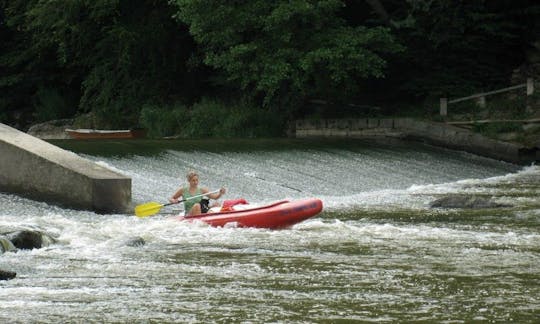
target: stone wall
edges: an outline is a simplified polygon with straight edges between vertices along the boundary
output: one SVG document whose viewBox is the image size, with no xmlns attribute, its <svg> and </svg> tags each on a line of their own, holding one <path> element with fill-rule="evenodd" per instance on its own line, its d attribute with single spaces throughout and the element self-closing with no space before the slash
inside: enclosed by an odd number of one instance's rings
<svg viewBox="0 0 540 324">
<path fill-rule="evenodd" d="M 310 120 L 297 120 L 295 126 L 295 133 L 297 138 L 318 137 L 343 137 L 352 138 L 391 137 L 419 141 L 438 146 L 454 149 L 509 162 L 521 164 L 528 164 L 539 159 L 538 147 L 526 147 L 522 145 L 490 139 L 466 129 L 442 123 L 416 120 L 410 118 L 376 119 L 367 118 L 365 119 L 332 119 Z"/>
</svg>

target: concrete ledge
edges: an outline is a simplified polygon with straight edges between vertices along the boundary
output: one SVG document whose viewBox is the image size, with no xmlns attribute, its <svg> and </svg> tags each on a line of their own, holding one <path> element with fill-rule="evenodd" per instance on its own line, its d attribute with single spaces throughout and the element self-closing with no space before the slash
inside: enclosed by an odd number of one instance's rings
<svg viewBox="0 0 540 324">
<path fill-rule="evenodd" d="M 539 160 L 539 148 L 528 148 L 521 145 L 496 140 L 485 137 L 472 131 L 443 123 L 416 120 L 411 118 L 381 119 L 365 119 L 319 120 L 315 121 L 305 120 L 296 121 L 296 137 L 300 138 L 311 137 L 337 137 L 360 138 L 387 137 L 400 138 L 420 141 L 434 145 L 464 151 L 483 156 L 514 163 L 527 164 Z"/>
<path fill-rule="evenodd" d="M 0 124 L 0 191 L 14 193 L 34 199 L 58 204 L 73 208 L 92 210 L 100 213 L 123 212 L 129 211 L 131 200 L 131 179 L 79 156 L 72 152 L 67 151 L 3 124 Z"/>
<path fill-rule="evenodd" d="M 468 130 L 453 126 L 441 123 L 421 121 L 410 119 L 396 120 L 396 126 L 403 130 L 407 134 L 406 138 L 423 141 L 427 143 L 452 149 L 461 150 L 479 155 L 514 163 L 529 163 L 535 160 L 534 153 L 531 155 L 528 149 L 521 145 L 494 140 Z"/>
</svg>

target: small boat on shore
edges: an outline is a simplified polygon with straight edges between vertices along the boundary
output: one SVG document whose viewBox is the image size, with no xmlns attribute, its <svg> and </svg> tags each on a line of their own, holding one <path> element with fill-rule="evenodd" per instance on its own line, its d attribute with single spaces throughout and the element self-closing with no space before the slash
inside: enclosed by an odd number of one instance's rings
<svg viewBox="0 0 540 324">
<path fill-rule="evenodd" d="M 187 221 L 191 222 L 200 221 L 216 227 L 232 226 L 235 227 L 248 227 L 274 229 L 286 228 L 301 222 L 318 214 L 322 211 L 323 205 L 321 200 L 313 198 L 294 201 L 285 200 L 262 206 L 256 206 L 245 205 L 235 206 L 232 210 L 224 211 L 210 212 L 194 216 L 177 216 L 176 219 L 182 221 Z"/>
<path fill-rule="evenodd" d="M 65 129 L 65 131 L 71 138 L 76 139 L 126 139 L 145 138 L 145 129 L 121 130 L 107 130 L 85 129 Z"/>
</svg>

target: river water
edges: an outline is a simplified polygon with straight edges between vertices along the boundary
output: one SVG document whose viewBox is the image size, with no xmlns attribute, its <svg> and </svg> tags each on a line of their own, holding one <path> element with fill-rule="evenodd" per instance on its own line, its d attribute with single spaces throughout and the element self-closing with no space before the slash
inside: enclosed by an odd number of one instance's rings
<svg viewBox="0 0 540 324">
<path fill-rule="evenodd" d="M 178 141 L 79 142 L 59 141 L 54 143 L 131 177 L 135 205 L 150 201 L 165 202 L 183 181 L 187 170 L 199 171 L 201 184 L 215 190 L 224 185 L 228 190 L 226 198 L 243 198 L 256 204 L 287 198 L 319 197 L 324 202 L 324 211 L 316 217 L 284 230 L 216 228 L 170 220 L 171 207 L 162 208 L 162 214 L 142 219 L 128 215 L 104 215 L 62 208 L 8 194 L 0 194 L 0 228 L 3 232 L 24 228 L 41 230 L 56 238 L 57 242 L 41 249 L 7 252 L 0 256 L 0 268 L 17 272 L 16 279 L 0 282 L 0 321 L 14 323 L 39 322 L 352 322 L 537 322 L 540 317 L 540 168 L 536 166 L 518 166 L 463 153 L 438 149 L 417 144 L 286 140 L 248 141 Z M 508 208 L 475 210 L 431 209 L 428 203 L 447 194 L 462 194 L 494 197 L 496 202 L 514 205 Z M 146 244 L 132 247 L 127 241 L 142 238 Z"/>
</svg>

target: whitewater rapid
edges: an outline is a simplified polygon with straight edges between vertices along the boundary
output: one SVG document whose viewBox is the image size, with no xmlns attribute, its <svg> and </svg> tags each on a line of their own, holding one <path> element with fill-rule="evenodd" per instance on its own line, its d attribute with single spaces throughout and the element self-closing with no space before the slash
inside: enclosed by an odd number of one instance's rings
<svg viewBox="0 0 540 324">
<path fill-rule="evenodd" d="M 16 279 L 0 282 L 0 320 L 17 323 L 36 322 L 240 322 L 409 321 L 533 321 L 540 312 L 540 290 L 537 266 L 540 261 L 540 168 L 534 165 L 523 167 L 461 153 L 424 147 L 406 148 L 353 146 L 349 149 L 332 147 L 248 152 L 221 152 L 166 150 L 157 155 L 83 156 L 132 178 L 133 200 L 135 204 L 151 201 L 164 202 L 183 183 L 186 172 L 193 169 L 199 172 L 202 185 L 212 189 L 226 186 L 228 198 L 244 198 L 253 203 L 264 203 L 276 200 L 315 197 L 322 199 L 325 210 L 316 217 L 285 230 L 214 228 L 198 223 L 181 223 L 170 218 L 178 208 L 164 208 L 162 213 L 146 218 L 120 214 L 101 215 L 88 211 L 67 209 L 5 193 L 0 193 L 0 229 L 4 232 L 26 229 L 43 231 L 55 239 L 54 243 L 39 249 L 8 252 L 0 256 L 0 268 L 17 272 Z M 492 210 L 443 210 L 429 208 L 430 201 L 447 194 L 479 195 L 510 203 L 514 207 Z M 143 245 L 127 244 L 137 238 Z"/>
</svg>

